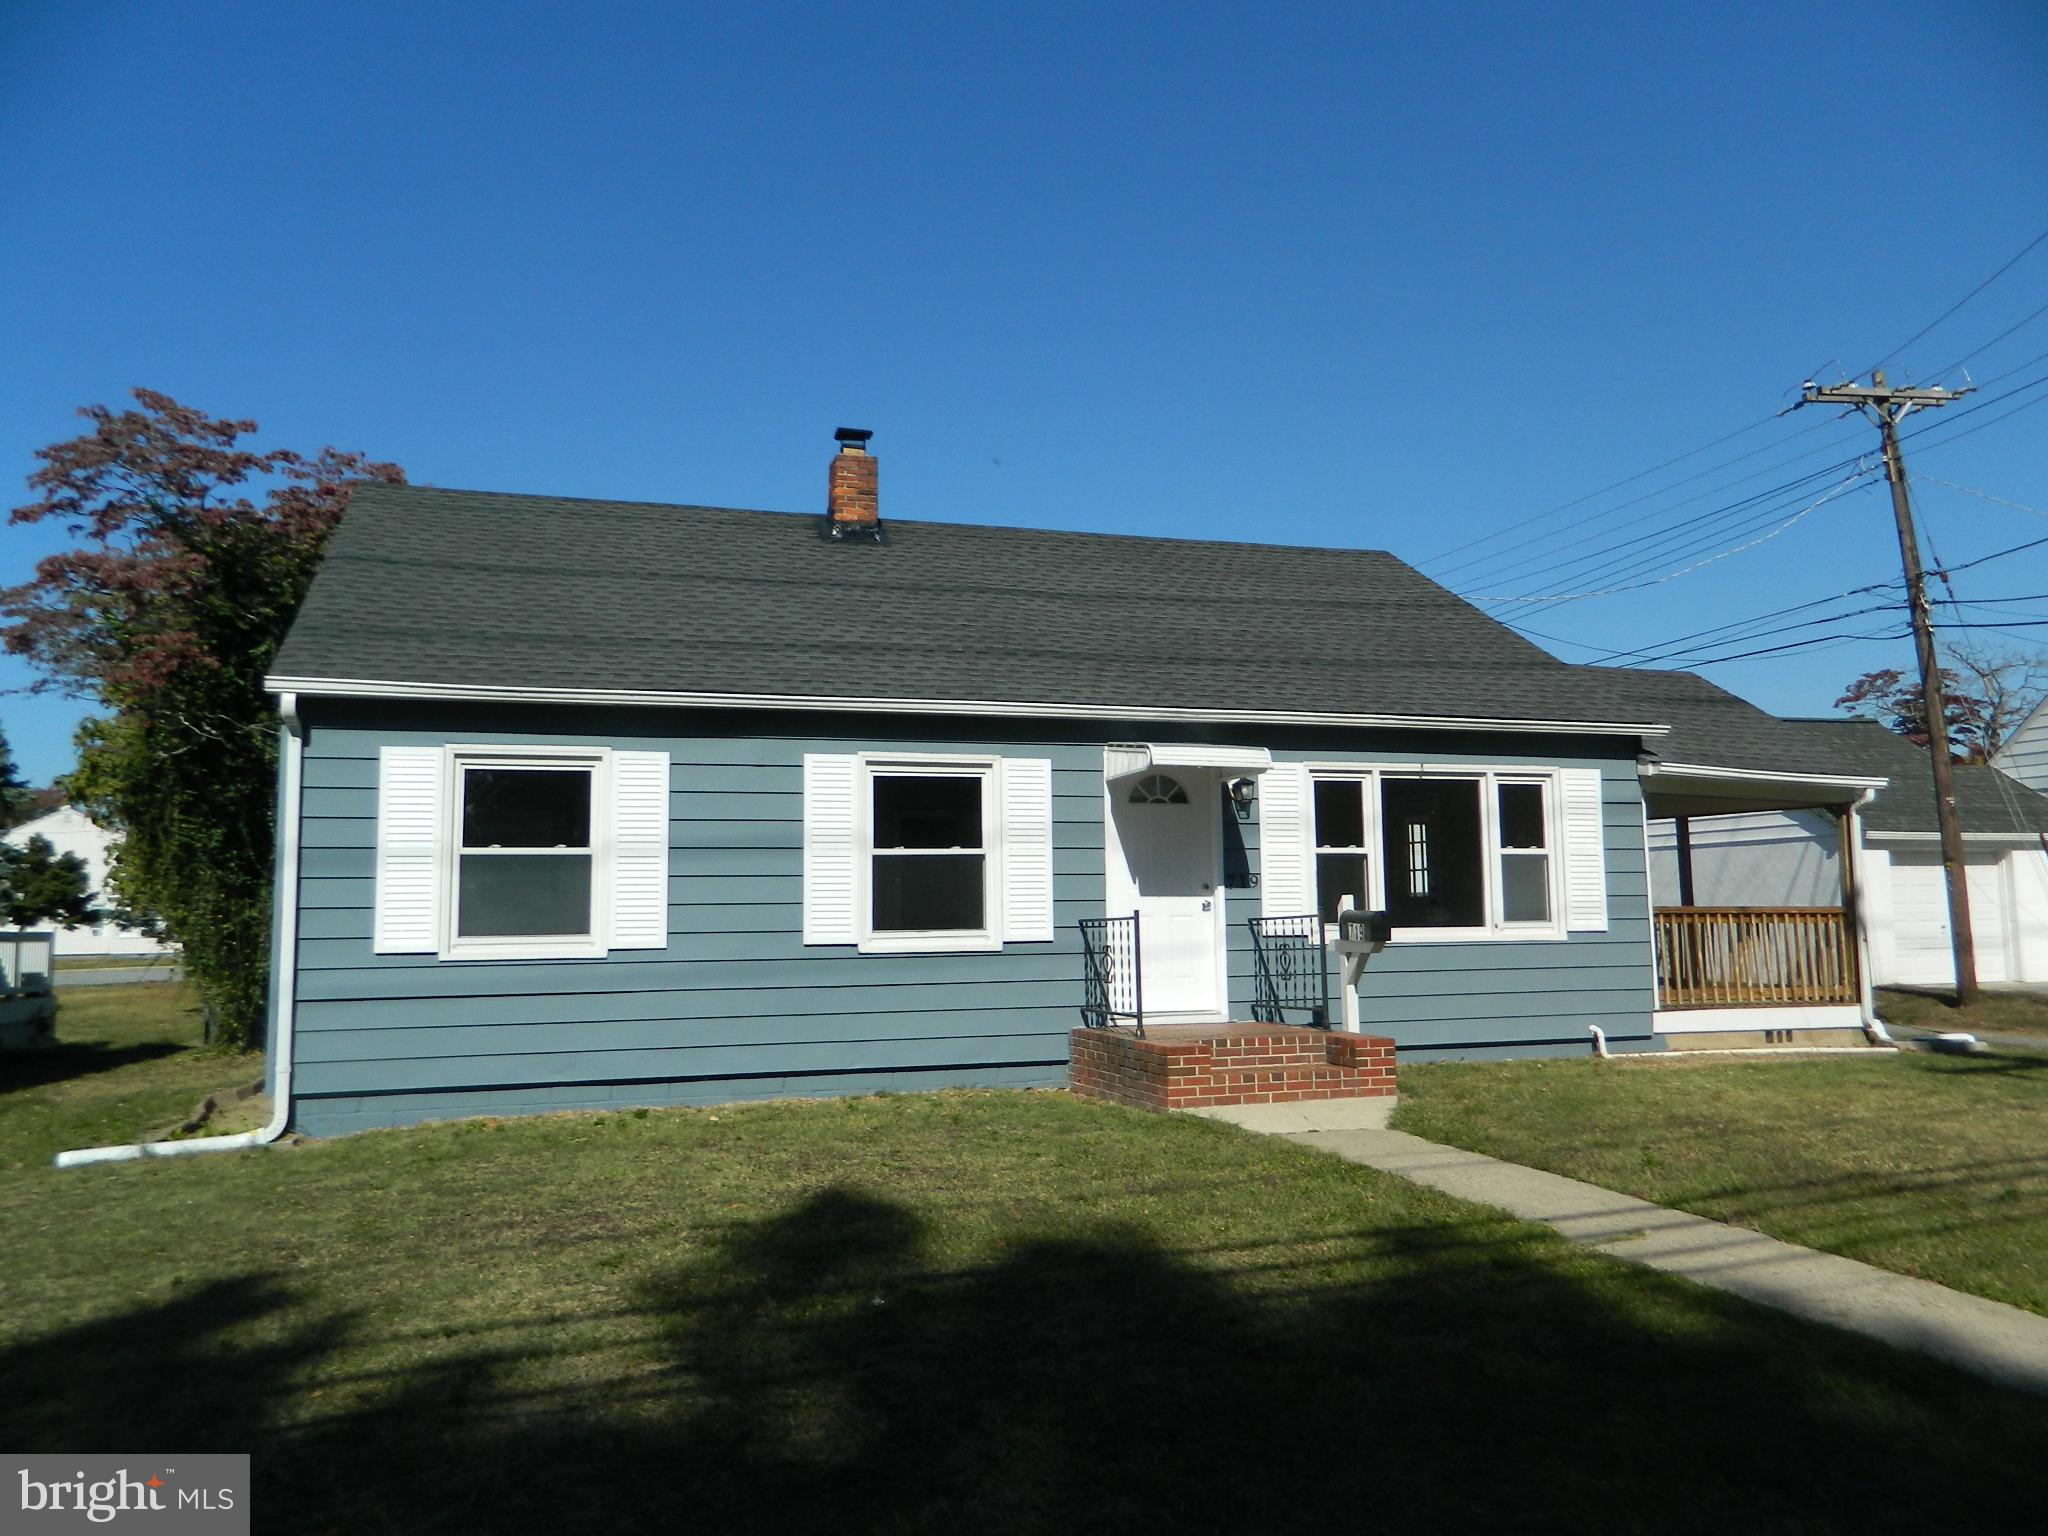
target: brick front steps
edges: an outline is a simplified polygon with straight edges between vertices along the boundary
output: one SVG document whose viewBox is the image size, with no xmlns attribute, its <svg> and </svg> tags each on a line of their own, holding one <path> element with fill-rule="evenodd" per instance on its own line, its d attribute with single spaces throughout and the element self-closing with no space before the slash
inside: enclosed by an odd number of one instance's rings
<svg viewBox="0 0 2048 1536">
<path fill-rule="evenodd" d="M 1230 1024 L 1151 1027 L 1143 1039 L 1120 1030 L 1080 1028 L 1071 1032 L 1070 1088 L 1074 1094 L 1161 1112 L 1219 1106 L 1392 1096 L 1395 1092 L 1395 1043 L 1389 1038 L 1283 1025 Z"/>
</svg>

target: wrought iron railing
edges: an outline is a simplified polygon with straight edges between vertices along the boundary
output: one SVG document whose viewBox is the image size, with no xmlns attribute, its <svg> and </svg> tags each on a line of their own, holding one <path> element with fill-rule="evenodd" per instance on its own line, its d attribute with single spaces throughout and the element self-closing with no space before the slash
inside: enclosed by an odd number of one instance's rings
<svg viewBox="0 0 2048 1536">
<path fill-rule="evenodd" d="M 1090 1028 L 1106 1028 L 1127 1019 L 1140 1037 L 1144 1035 L 1144 1017 L 1141 948 L 1138 917 L 1135 913 L 1128 917 L 1082 919 L 1079 923 L 1083 942 L 1084 974 L 1083 1023 Z"/>
<path fill-rule="evenodd" d="M 1855 948 L 1844 913 L 1838 908 L 1778 908 L 1684 907 L 1655 909 L 1659 1007 L 1772 1006 L 1855 1003 L 1859 997 Z"/>
<path fill-rule="evenodd" d="M 1285 1023 L 1288 1010 L 1304 1013 L 1310 1026 L 1328 1028 L 1330 1021 L 1329 975 L 1321 917 L 1313 913 L 1300 916 L 1257 918 L 1249 921 L 1255 951 L 1253 1017 L 1261 1023 Z"/>
</svg>

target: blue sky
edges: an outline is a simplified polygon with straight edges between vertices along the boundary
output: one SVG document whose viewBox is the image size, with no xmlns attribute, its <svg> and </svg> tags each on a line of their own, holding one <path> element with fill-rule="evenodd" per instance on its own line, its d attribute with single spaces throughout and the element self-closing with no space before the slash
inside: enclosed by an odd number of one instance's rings
<svg viewBox="0 0 2048 1536">
<path fill-rule="evenodd" d="M 0 8 L 0 475 L 18 492 L 35 447 L 74 432 L 72 409 L 146 384 L 218 413 L 259 418 L 266 443 L 363 448 L 436 485 L 812 510 L 836 425 L 875 429 L 885 515 L 1387 548 L 1419 562 L 1491 533 L 1452 585 L 1487 596 L 1598 589 L 1664 574 L 1768 532 L 1847 473 L 1793 487 L 1746 518 L 1719 508 L 1874 447 L 1873 430 L 1801 412 L 1759 427 L 1811 372 L 1857 373 L 1935 318 L 2048 227 L 2048 10 L 2034 3 L 1657 6 L 563 6 L 14 4 Z M 1636 592 L 1498 610 L 1551 636 L 1574 661 L 1828 596 L 1897 573 L 1882 487 L 1844 493 L 1759 546 Z M 1914 469 L 2012 502 L 2048 509 L 2048 406 L 1994 421 L 2047 386 L 1930 435 Z M 1714 666 L 1707 674 L 1782 712 L 1824 712 L 1847 677 L 1910 655 L 1881 639 Z M 1894 360 L 1893 377 L 1923 378 L 2048 302 L 2047 243 Z M 1951 565 L 2047 534 L 2048 519 L 1929 482 L 1918 490 L 1937 554 Z M 67 768 L 76 704 L 0 698 L 0 716 L 30 777 Z M 1971 601 L 2048 593 L 2048 547 L 1958 575 Z M 1983 379 L 2048 353 L 2048 314 L 1970 360 Z M 1728 442 L 1511 535 L 1504 528 L 1744 427 Z M 21 580 L 54 534 L 0 529 L 0 580 Z M 1646 534 L 1605 577 L 1586 552 Z M 2048 603 L 1968 610 L 2017 622 Z M 2048 374 L 2037 360 L 1978 399 Z"/>
</svg>

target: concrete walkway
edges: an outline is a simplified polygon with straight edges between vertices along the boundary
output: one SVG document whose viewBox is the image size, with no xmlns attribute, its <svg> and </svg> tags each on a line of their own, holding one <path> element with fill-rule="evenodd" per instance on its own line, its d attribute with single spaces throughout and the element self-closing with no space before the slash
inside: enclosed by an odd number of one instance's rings
<svg viewBox="0 0 2048 1536">
<path fill-rule="evenodd" d="M 2003 1033 L 1989 1033 L 1973 1029 L 1961 1032 L 1972 1034 L 1982 1044 L 2002 1052 L 2038 1055 L 2048 1054 L 2048 1037 Z M 1943 1032 L 1919 1026 L 1887 1023 L 1886 1027 L 1897 1044 L 1932 1050 L 1932 1044 Z"/>
<path fill-rule="evenodd" d="M 2048 1317 L 1643 1201 L 1590 1184 L 1449 1147 L 1385 1127 L 1393 1100 L 1250 1106 L 1194 1112 L 1271 1134 L 1548 1226 L 1574 1242 L 1801 1316 L 1932 1356 L 2010 1386 L 2048 1396 Z"/>
</svg>

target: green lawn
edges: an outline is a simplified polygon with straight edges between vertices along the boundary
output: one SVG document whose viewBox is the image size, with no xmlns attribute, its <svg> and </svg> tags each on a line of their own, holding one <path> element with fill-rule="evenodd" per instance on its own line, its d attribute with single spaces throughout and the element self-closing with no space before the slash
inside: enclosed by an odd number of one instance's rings
<svg viewBox="0 0 2048 1536">
<path fill-rule="evenodd" d="M 54 965 L 56 972 L 108 969 L 172 969 L 179 963 L 179 957 L 175 954 L 143 955 L 55 956 Z"/>
<path fill-rule="evenodd" d="M 1403 1065 L 1396 1125 L 1419 1135 L 1570 1176 L 2048 1314 L 2048 1056 L 1951 1057 L 1909 1052 L 1826 1058 L 1574 1060 L 1536 1063 Z"/>
<path fill-rule="evenodd" d="M 0 1055 L 0 1171 L 47 1163 L 57 1152 L 74 1147 L 124 1142 L 161 1131 L 185 1118 L 208 1093 L 256 1081 L 263 1073 L 261 1057 L 230 1055 L 202 1047 L 200 1013 L 183 983 L 149 983 L 60 990 L 54 1047 Z"/>
<path fill-rule="evenodd" d="M 378 1133 L 294 1148 L 57 1172 L 28 1159 L 58 1136 L 11 1103 L 0 1175 L 0 1441 L 30 1450 L 159 1444 L 254 1453 L 258 1528 L 306 1532 L 689 1531 L 1423 1531 L 1547 1527 L 1592 1531 L 1993 1529 L 2048 1430 L 2048 1404 L 1572 1247 L 1549 1234 L 1346 1163 L 1206 1121 L 1148 1116 L 1047 1094 L 953 1093 L 702 1111 L 567 1116 Z M 194 1064 L 185 1052 L 106 1068 L 100 1078 L 168 1076 Z M 67 1115 L 82 1111 L 48 1082 L 25 1091 Z"/>
<path fill-rule="evenodd" d="M 1966 1008 L 1957 1006 L 1952 992 L 1947 994 L 1882 988 L 1877 994 L 1877 1011 L 1884 1021 L 1940 1031 L 2037 1036 L 2048 1041 L 2048 997 L 2012 993 L 1980 992 L 1978 1000 Z"/>
</svg>

